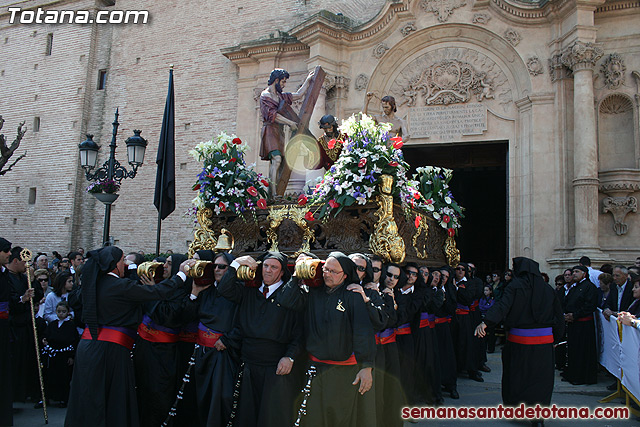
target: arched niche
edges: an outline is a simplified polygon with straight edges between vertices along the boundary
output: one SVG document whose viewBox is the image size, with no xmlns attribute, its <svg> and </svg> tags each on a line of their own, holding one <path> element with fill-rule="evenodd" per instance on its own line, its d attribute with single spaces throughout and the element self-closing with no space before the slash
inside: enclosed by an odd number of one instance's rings
<svg viewBox="0 0 640 427">
<path fill-rule="evenodd" d="M 634 121 L 634 109 L 632 100 L 624 94 L 613 94 L 606 97 L 600 104 L 598 111 L 598 140 L 599 170 L 604 171 L 637 167 Z"/>
</svg>

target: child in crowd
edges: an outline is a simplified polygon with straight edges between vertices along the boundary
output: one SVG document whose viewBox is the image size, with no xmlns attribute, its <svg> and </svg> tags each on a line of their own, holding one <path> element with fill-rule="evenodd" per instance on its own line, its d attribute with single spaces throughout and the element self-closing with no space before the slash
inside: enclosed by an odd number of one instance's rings
<svg viewBox="0 0 640 427">
<path fill-rule="evenodd" d="M 42 350 L 43 362 L 45 369 L 45 376 L 46 394 L 49 399 L 60 402 L 58 407 L 66 407 L 67 405 L 74 360 L 75 352 L 79 339 L 79 335 L 70 315 L 70 310 L 67 301 L 63 300 L 58 303 L 56 307 L 57 320 L 50 322 L 46 329 L 45 338 L 43 341 L 44 346 Z"/>
</svg>

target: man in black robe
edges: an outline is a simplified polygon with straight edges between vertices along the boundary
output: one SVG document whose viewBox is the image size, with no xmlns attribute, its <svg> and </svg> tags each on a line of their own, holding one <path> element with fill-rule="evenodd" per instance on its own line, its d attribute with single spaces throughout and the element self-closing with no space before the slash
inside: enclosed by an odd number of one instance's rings
<svg viewBox="0 0 640 427">
<path fill-rule="evenodd" d="M 310 363 L 317 369 L 317 374 L 312 383 L 305 421 L 307 427 L 329 427 L 338 426 L 355 427 L 357 423 L 357 393 L 365 394 L 372 386 L 372 369 L 375 357 L 375 347 L 374 332 L 362 297 L 346 289 L 350 283 L 359 283 L 355 265 L 347 256 L 339 252 L 331 252 L 323 267 L 324 286 L 311 288 L 307 291 L 300 287 L 300 280 L 295 276 L 288 282 L 276 301 L 285 307 L 305 312 L 305 330 L 307 338 L 306 349 L 309 353 Z"/>
<path fill-rule="evenodd" d="M 439 287 L 444 294 L 444 302 L 440 308 L 435 311 L 435 330 L 440 351 L 440 363 L 441 381 L 444 391 L 447 391 L 452 399 L 459 399 L 459 394 L 457 390 L 457 372 L 455 352 L 451 331 L 451 322 L 457 308 L 456 292 L 451 273 L 450 267 L 446 266 L 438 270 L 441 276 Z"/>
<path fill-rule="evenodd" d="M 480 337 L 485 337 L 487 327 L 495 326 L 504 320 L 505 327 L 508 331 L 508 338 L 502 354 L 503 367 L 502 386 L 503 403 L 508 406 L 516 406 L 523 403 L 529 406 L 541 405 L 549 407 L 554 383 L 554 354 L 553 343 L 558 341 L 564 334 L 564 321 L 560 304 L 554 290 L 545 282 L 540 273 L 538 263 L 528 258 L 520 257 L 513 259 L 514 278 L 500 299 L 487 311 L 484 321 L 477 326 L 475 334 Z M 531 423 L 535 426 L 543 425 L 541 420 L 536 420 Z"/>
<path fill-rule="evenodd" d="M 37 403 L 40 399 L 40 393 L 34 335 L 34 329 L 31 317 L 29 295 L 33 298 L 35 313 L 38 309 L 38 303 L 44 298 L 44 292 L 40 286 L 36 286 L 29 289 L 26 274 L 26 262 L 20 259 L 21 247 L 14 247 L 11 251 L 9 262 L 6 266 L 8 272 L 7 276 L 11 291 L 12 299 L 9 309 L 9 320 L 13 341 L 11 348 L 12 353 L 12 374 L 14 378 L 20 378 L 20 381 L 13 381 L 13 400 L 23 402 L 30 397 Z"/>
<path fill-rule="evenodd" d="M 279 252 L 267 252 L 262 258 L 261 266 L 250 256 L 240 257 L 233 261 L 218 285 L 218 292 L 228 300 L 239 305 L 238 320 L 234 333 L 241 339 L 241 357 L 244 363 L 237 415 L 237 425 L 245 427 L 276 427 L 293 425 L 294 415 L 293 401 L 303 382 L 292 370 L 295 359 L 302 354 L 304 346 L 302 317 L 300 313 L 283 307 L 275 302 L 291 275 L 287 266 L 287 256 Z M 237 269 L 242 265 L 254 269 L 261 268 L 261 287 L 247 287 L 244 282 L 237 279 Z"/>
<path fill-rule="evenodd" d="M 176 275 L 153 286 L 143 285 L 136 281 L 123 278 L 126 270 L 123 251 L 113 245 L 89 252 L 87 263 L 83 266 L 81 295 L 83 310 L 83 319 L 87 325 L 77 349 L 65 426 L 74 427 L 138 426 L 139 422 L 135 388 L 135 378 L 131 353 L 136 335 L 136 330 L 143 317 L 143 303 L 166 298 L 177 288 L 186 282 L 186 272 L 191 261 L 185 261 Z"/>
<path fill-rule="evenodd" d="M 588 280 L 588 269 L 584 266 L 578 265 L 573 268 L 574 284 L 566 296 L 564 310 L 567 327 L 567 368 L 563 376 L 568 381 L 575 385 L 588 384 L 595 384 L 597 380 L 598 361 L 595 330 L 594 315 L 597 305 L 597 288 Z"/>
<path fill-rule="evenodd" d="M 235 258 L 229 253 L 220 253 L 213 258 L 215 283 L 207 289 L 200 293 L 193 303 L 197 304 L 199 317 L 198 335 L 195 364 L 195 381 L 199 416 L 201 425 L 211 427 L 225 427 L 230 419 L 233 403 L 233 394 L 238 372 L 239 360 L 236 349 L 240 346 L 232 333 L 237 322 L 237 304 L 227 299 L 221 295 L 217 288 L 222 278 Z M 205 251 L 200 251 L 200 257 L 209 256 Z"/>
</svg>

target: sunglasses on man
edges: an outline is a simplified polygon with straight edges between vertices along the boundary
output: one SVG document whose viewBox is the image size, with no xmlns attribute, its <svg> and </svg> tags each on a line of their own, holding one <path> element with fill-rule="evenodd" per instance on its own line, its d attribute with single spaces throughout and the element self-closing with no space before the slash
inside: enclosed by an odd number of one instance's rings
<svg viewBox="0 0 640 427">
<path fill-rule="evenodd" d="M 389 278 L 399 279 L 400 277 L 400 275 L 395 275 L 389 272 L 387 272 L 386 275 Z"/>
<path fill-rule="evenodd" d="M 214 268 L 217 269 L 223 270 L 229 267 L 228 266 L 227 264 L 213 264 Z"/>
</svg>

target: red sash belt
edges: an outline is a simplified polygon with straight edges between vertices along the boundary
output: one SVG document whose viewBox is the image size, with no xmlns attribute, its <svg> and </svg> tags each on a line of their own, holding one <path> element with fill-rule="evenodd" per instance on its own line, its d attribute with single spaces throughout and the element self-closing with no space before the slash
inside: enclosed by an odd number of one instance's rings
<svg viewBox="0 0 640 427">
<path fill-rule="evenodd" d="M 554 342 L 552 328 L 548 327 L 546 328 L 525 329 L 511 328 L 509 331 L 507 340 L 514 343 L 529 345 L 547 344 L 551 344 Z"/>
<path fill-rule="evenodd" d="M 401 325 L 397 328 L 396 329 L 396 335 L 406 335 L 411 334 L 410 324 L 408 323 L 404 323 L 406 324 Z"/>
<path fill-rule="evenodd" d="M 420 314 L 420 319 L 419 328 L 430 327 L 431 327 L 431 325 L 429 313 L 424 312 Z"/>
<path fill-rule="evenodd" d="M 469 308 L 470 311 L 476 311 L 479 305 L 479 300 L 474 300 Z"/>
<path fill-rule="evenodd" d="M 355 354 L 352 354 L 348 359 L 343 361 L 321 360 L 317 358 L 310 353 L 309 354 L 309 359 L 312 361 L 321 363 L 326 364 L 334 365 L 347 366 L 356 365 L 357 363 L 355 356 Z"/>
<path fill-rule="evenodd" d="M 396 333 L 395 329 L 391 328 L 389 328 L 377 333 L 376 334 L 376 344 L 384 345 L 387 344 L 391 343 L 396 342 Z"/>
<path fill-rule="evenodd" d="M 179 330 L 170 328 L 164 327 L 153 322 L 149 316 L 145 315 L 142 322 L 138 328 L 138 335 L 143 339 L 147 341 L 159 343 L 174 343 L 179 341 Z"/>
<path fill-rule="evenodd" d="M 594 317 L 593 314 L 580 318 L 579 318 L 576 320 L 581 322 L 593 320 Z"/>
<path fill-rule="evenodd" d="M 116 327 L 104 326 L 102 327 L 98 327 L 98 341 L 110 342 L 121 345 L 131 350 L 133 349 L 136 333 L 133 329 L 121 327 Z M 81 337 L 81 338 L 87 340 L 92 340 L 92 337 L 88 327 L 86 327 Z"/>
<path fill-rule="evenodd" d="M 200 323 L 198 327 L 198 332 L 197 343 L 202 346 L 209 347 L 213 347 L 218 340 L 223 334 L 208 328 L 201 323 Z"/>
<path fill-rule="evenodd" d="M 180 330 L 179 335 L 179 341 L 193 343 L 197 343 L 198 333 L 198 322 L 192 322 L 187 325 Z"/>
<path fill-rule="evenodd" d="M 438 324 L 447 323 L 451 323 L 451 317 L 436 317 L 435 319 L 435 323 Z"/>
<path fill-rule="evenodd" d="M 9 302 L 5 302 L 7 301 L 3 302 L 0 302 L 0 319 L 8 319 L 9 315 Z"/>
</svg>

